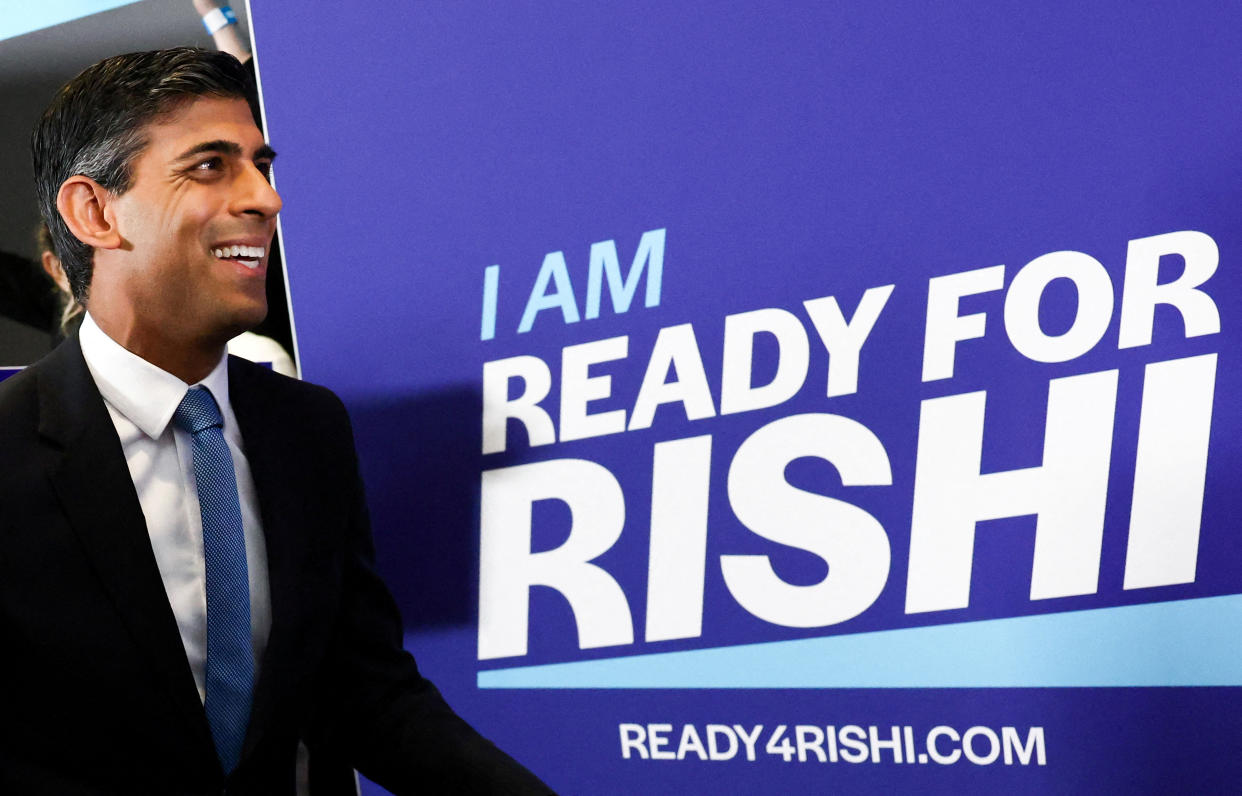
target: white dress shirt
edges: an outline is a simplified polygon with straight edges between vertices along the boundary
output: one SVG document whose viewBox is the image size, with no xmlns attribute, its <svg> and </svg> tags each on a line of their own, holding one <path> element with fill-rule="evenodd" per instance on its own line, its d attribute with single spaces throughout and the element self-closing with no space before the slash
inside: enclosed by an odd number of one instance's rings
<svg viewBox="0 0 1242 796">
<path fill-rule="evenodd" d="M 201 699 L 205 694 L 206 634 L 206 591 L 202 525 L 192 460 L 192 438 L 169 422 L 190 385 L 128 351 L 102 331 L 87 312 L 78 335 L 84 358 L 116 428 L 147 526 L 154 555 Z M 227 356 L 199 383 L 209 389 L 222 412 L 224 437 L 232 456 L 243 523 L 250 593 L 251 637 L 257 683 L 261 656 L 267 642 L 271 621 L 267 558 L 256 492 L 228 392 Z"/>
</svg>

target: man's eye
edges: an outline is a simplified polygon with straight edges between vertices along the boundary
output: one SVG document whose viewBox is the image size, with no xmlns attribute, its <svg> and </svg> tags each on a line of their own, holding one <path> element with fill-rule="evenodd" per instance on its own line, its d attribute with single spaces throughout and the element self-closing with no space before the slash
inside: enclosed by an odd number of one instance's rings
<svg viewBox="0 0 1242 796">
<path fill-rule="evenodd" d="M 270 182 L 272 165 L 271 161 L 257 161 L 255 164 L 256 169 Z"/>
<path fill-rule="evenodd" d="M 222 166 L 222 159 L 218 157 L 214 157 L 203 160 L 194 166 L 194 171 L 205 172 L 219 171 Z"/>
</svg>

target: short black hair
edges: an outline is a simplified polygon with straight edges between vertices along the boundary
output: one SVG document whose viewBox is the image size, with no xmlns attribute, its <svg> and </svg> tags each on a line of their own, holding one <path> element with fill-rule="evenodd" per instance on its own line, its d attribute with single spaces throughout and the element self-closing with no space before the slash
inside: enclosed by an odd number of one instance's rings
<svg viewBox="0 0 1242 796">
<path fill-rule="evenodd" d="M 118 195 L 131 187 L 133 162 L 147 145 L 143 128 L 160 115 L 176 110 L 186 101 L 198 97 L 237 98 L 247 100 L 258 125 L 260 119 L 252 74 L 232 55 L 187 46 L 163 50 L 131 53 L 108 58 L 87 68 L 59 91 L 32 132 L 31 145 L 39 206 L 56 254 L 61 260 L 75 298 L 85 305 L 93 268 L 93 249 L 72 234 L 57 210 L 57 198 L 61 185 L 72 176 L 83 175 Z"/>
</svg>

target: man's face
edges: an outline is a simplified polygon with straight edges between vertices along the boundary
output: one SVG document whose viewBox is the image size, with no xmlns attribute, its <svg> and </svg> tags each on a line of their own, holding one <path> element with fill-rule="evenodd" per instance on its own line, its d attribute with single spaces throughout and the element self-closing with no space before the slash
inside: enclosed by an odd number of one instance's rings
<svg viewBox="0 0 1242 796">
<path fill-rule="evenodd" d="M 113 269 L 109 281 L 119 288 L 98 299 L 127 302 L 135 330 L 168 340 L 221 343 L 260 322 L 267 312 L 265 283 L 268 255 L 281 200 L 266 178 L 274 153 L 266 146 L 245 100 L 203 97 L 192 100 L 145 127 L 147 145 L 133 162 L 131 188 L 110 203 L 123 244 L 104 267 Z"/>
</svg>

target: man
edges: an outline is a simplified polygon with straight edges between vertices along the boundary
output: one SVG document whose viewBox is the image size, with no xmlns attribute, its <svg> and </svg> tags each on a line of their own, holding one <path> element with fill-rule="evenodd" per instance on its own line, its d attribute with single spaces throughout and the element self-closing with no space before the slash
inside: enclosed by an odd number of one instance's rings
<svg viewBox="0 0 1242 796">
<path fill-rule="evenodd" d="M 41 207 L 75 297 L 88 310 L 80 331 L 40 362 L 0 385 L 0 715 L 0 792 L 19 794 L 288 794 L 294 791 L 295 754 L 301 739 L 312 757 L 338 756 L 396 793 L 548 793 L 548 788 L 455 716 L 403 649 L 395 605 L 371 567 L 371 539 L 348 421 L 339 399 L 327 392 L 224 355 L 226 341 L 264 318 L 266 254 L 282 202 L 266 178 L 274 153 L 259 134 L 241 67 L 230 55 L 179 49 L 119 56 L 94 65 L 63 88 L 36 127 L 32 142 Z"/>
</svg>

